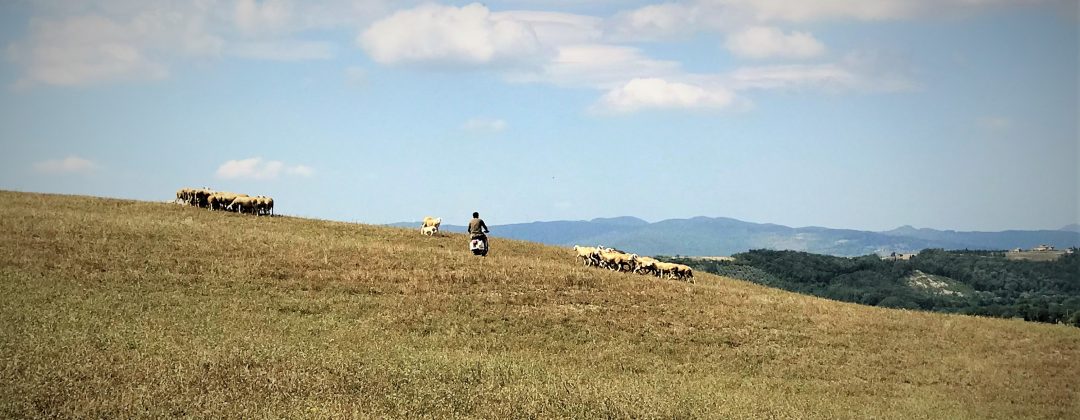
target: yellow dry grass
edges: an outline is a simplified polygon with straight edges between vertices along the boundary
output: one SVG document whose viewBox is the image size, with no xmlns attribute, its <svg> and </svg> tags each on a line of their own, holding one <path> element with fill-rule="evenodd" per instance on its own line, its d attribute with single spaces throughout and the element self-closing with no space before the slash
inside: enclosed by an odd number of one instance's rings
<svg viewBox="0 0 1080 420">
<path fill-rule="evenodd" d="M 695 285 L 579 266 L 571 250 L 493 238 L 491 257 L 471 257 L 461 234 L 422 238 L 418 231 L 282 217 L 270 218 L 214 212 L 182 206 L 95 198 L 0 192 L 0 417 L 346 417 L 581 418 L 606 417 L 695 418 L 1080 418 L 1080 329 L 1015 321 L 881 309 L 818 299 L 700 273 Z"/>
</svg>

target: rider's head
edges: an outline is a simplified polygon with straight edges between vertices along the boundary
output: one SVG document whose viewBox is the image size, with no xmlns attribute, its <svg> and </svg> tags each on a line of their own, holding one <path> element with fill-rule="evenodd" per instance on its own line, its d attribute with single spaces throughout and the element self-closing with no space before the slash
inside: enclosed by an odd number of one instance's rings
<svg viewBox="0 0 1080 420">
<path fill-rule="evenodd" d="M 477 218 L 479 217 L 479 213 L 477 212 L 473 212 L 472 215 L 473 218 Z"/>
</svg>

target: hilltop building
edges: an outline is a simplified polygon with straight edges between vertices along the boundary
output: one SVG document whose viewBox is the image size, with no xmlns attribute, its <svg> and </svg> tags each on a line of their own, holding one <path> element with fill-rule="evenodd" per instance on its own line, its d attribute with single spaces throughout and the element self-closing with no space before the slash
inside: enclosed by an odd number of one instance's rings
<svg viewBox="0 0 1080 420">
<path fill-rule="evenodd" d="M 1006 258 L 1012 260 L 1047 261 L 1055 261 L 1065 255 L 1072 254 L 1074 251 L 1071 247 L 1064 250 L 1056 250 L 1054 246 L 1043 244 L 1026 251 L 1018 247 L 1010 251 L 1005 254 Z"/>
</svg>

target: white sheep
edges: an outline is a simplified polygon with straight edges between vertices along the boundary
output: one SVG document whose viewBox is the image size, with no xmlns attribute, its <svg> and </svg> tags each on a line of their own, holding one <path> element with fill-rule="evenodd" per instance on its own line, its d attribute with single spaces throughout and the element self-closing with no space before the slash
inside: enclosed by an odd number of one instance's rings
<svg viewBox="0 0 1080 420">
<path fill-rule="evenodd" d="M 422 228 L 433 227 L 435 232 L 437 233 L 441 224 L 441 218 L 437 218 L 428 216 L 423 219 Z"/>
<path fill-rule="evenodd" d="M 599 254 L 599 249 L 595 247 L 583 247 L 575 245 L 574 248 L 579 258 L 581 258 L 584 265 L 589 266 L 599 265 L 600 261 Z"/>
</svg>

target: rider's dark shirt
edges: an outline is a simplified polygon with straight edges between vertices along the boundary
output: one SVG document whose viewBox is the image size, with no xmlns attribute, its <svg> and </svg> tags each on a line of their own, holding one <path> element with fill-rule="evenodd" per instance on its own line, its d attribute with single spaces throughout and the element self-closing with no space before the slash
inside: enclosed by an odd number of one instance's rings
<svg viewBox="0 0 1080 420">
<path fill-rule="evenodd" d="M 482 219 L 478 218 L 474 218 L 469 222 L 468 231 L 471 234 L 482 234 L 489 230 L 488 228 Z"/>
</svg>

